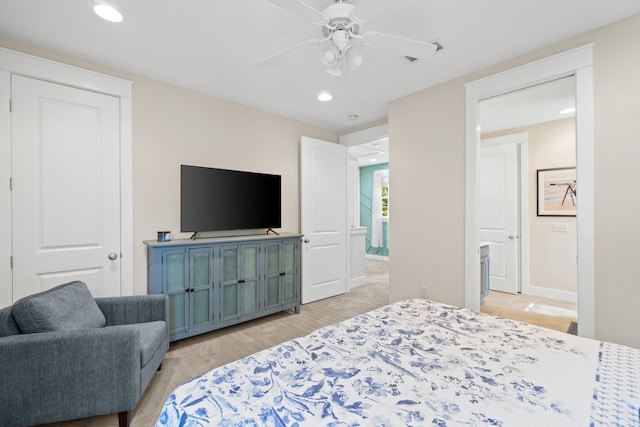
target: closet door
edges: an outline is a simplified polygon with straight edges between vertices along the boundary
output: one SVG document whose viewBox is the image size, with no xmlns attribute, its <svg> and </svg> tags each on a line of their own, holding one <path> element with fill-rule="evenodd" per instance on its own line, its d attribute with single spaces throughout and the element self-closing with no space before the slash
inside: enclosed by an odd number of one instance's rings
<svg viewBox="0 0 640 427">
<path fill-rule="evenodd" d="M 87 283 L 95 297 L 120 295 L 120 260 L 121 252 L 120 235 L 120 145 L 119 98 L 31 78 L 13 75 L 11 80 L 12 112 L 12 207 L 13 229 L 13 300 L 73 280 L 81 280 Z"/>
</svg>

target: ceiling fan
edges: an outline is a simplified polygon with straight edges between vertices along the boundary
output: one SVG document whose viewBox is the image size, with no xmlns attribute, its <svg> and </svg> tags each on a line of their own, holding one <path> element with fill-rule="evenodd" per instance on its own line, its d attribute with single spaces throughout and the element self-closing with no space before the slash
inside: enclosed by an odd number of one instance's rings
<svg viewBox="0 0 640 427">
<path fill-rule="evenodd" d="M 320 11 L 301 0 L 266 0 L 271 3 L 304 19 L 321 28 L 322 36 L 302 41 L 272 55 L 255 64 L 258 68 L 265 69 L 273 67 L 282 56 L 300 47 L 308 44 L 323 45 L 321 56 L 321 61 L 329 74 L 337 76 L 343 75 L 349 70 L 353 71 L 362 64 L 362 54 L 353 46 L 359 44 L 387 51 L 405 57 L 410 60 L 427 59 L 440 47 L 437 43 L 425 42 L 391 34 L 368 30 L 363 30 L 367 22 L 381 11 L 383 7 L 391 3 L 387 0 L 362 0 L 356 5 L 351 4 L 348 0 L 334 0 L 334 3 Z"/>
</svg>

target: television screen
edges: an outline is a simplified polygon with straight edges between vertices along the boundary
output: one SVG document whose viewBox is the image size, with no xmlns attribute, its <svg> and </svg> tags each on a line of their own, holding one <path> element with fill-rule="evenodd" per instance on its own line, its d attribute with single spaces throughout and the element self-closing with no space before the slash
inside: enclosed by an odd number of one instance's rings
<svg viewBox="0 0 640 427">
<path fill-rule="evenodd" d="M 281 228 L 281 176 L 241 171 L 220 169 L 185 165 L 181 165 L 181 232 L 195 232 L 277 228 Z"/>
</svg>

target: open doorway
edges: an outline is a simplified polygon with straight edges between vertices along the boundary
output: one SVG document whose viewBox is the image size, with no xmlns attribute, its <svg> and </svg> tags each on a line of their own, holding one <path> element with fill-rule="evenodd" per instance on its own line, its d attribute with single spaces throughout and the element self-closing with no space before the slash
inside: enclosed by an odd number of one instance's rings
<svg viewBox="0 0 640 427">
<path fill-rule="evenodd" d="M 576 178 L 580 185 L 580 221 L 576 223 L 578 240 L 577 254 L 578 290 L 578 335 L 593 338 L 595 333 L 594 266 L 594 208 L 593 143 L 594 139 L 593 120 L 593 45 L 587 45 L 466 84 L 466 147 L 465 236 L 465 307 L 480 311 L 481 288 L 480 283 L 480 244 L 477 220 L 478 199 L 477 176 L 477 166 L 480 147 L 479 105 L 482 100 L 572 75 L 576 77 L 576 142 L 577 146 L 576 161 Z"/>
<path fill-rule="evenodd" d="M 365 251 L 365 258 L 387 261 L 389 256 L 388 238 L 390 214 L 390 195 L 388 149 L 388 137 L 384 137 L 349 147 L 348 153 L 351 161 L 357 163 L 357 192 L 354 191 L 354 211 L 358 212 L 355 219 L 360 227 L 366 228 Z"/>
<path fill-rule="evenodd" d="M 349 166 L 347 190 L 351 261 L 350 288 L 375 280 L 388 283 L 388 262 L 389 258 L 388 237 L 390 219 L 391 215 L 388 154 L 389 144 L 387 124 L 340 136 L 340 143 L 348 147 Z"/>
<path fill-rule="evenodd" d="M 573 193 L 568 197 L 562 197 L 564 175 L 542 187 L 538 186 L 538 176 L 542 170 L 548 173 L 575 173 L 576 159 L 575 104 L 575 76 L 569 76 L 484 100 L 479 103 L 481 134 L 478 166 L 479 184 L 479 236 L 481 243 L 490 249 L 490 295 L 483 298 L 481 311 L 563 331 L 573 329 L 577 318 L 577 242 L 576 211 L 577 195 Z M 538 208 L 538 197 L 541 187 L 555 198 L 547 200 L 561 206 L 561 210 L 546 210 Z M 567 189 L 576 189 L 574 176 Z"/>
</svg>

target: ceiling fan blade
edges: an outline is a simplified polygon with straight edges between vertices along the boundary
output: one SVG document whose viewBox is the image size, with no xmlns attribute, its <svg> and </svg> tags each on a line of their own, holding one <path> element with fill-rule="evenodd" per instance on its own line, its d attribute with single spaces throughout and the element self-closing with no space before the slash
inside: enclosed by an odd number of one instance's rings
<svg viewBox="0 0 640 427">
<path fill-rule="evenodd" d="M 404 56 L 408 56 L 419 59 L 429 59 L 437 49 L 436 45 L 432 43 L 407 38 L 400 36 L 373 31 L 369 31 L 363 35 L 363 43 L 377 49 L 384 50 Z"/>
<path fill-rule="evenodd" d="M 391 3 L 386 0 L 361 0 L 356 6 L 351 13 L 351 19 L 352 19 L 360 23 L 368 21 L 378 15 L 384 8 Z"/>
<path fill-rule="evenodd" d="M 321 11 L 319 11 L 301 0 L 266 0 L 271 3 L 291 13 L 300 17 L 306 21 L 310 21 L 316 23 L 324 23 L 324 16 Z"/>
<path fill-rule="evenodd" d="M 305 45 L 314 43 L 319 45 L 329 39 L 326 38 L 322 39 L 314 38 L 313 39 L 309 39 L 293 45 L 274 54 L 262 60 L 255 64 L 257 68 L 264 70 L 271 68 L 277 64 L 281 57 L 291 52 L 300 47 Z"/>
</svg>

